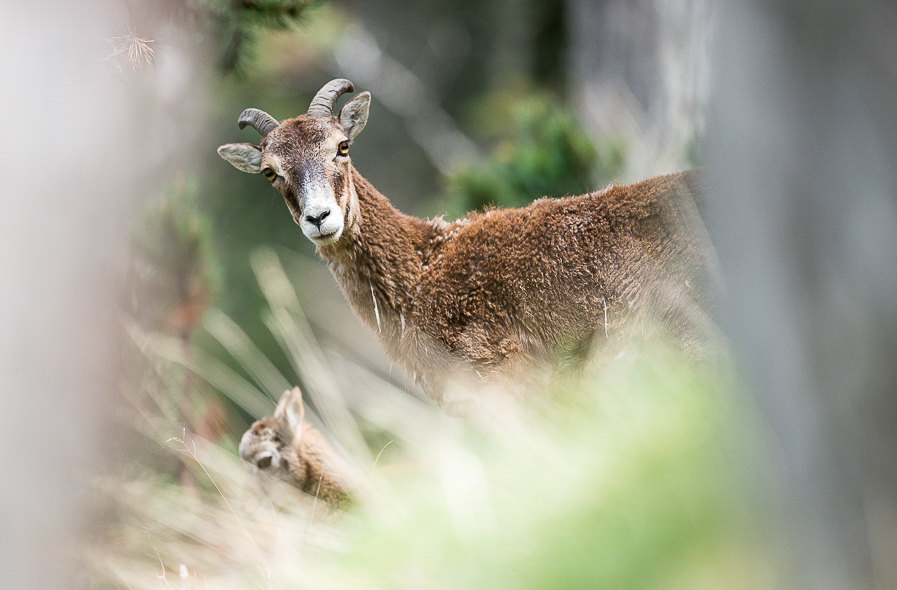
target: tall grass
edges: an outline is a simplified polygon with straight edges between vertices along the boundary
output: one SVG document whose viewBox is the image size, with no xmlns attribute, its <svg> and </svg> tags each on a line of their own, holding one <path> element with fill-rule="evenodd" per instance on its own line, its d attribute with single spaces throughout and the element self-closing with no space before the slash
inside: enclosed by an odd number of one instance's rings
<svg viewBox="0 0 897 590">
<path fill-rule="evenodd" d="M 176 423 L 166 414 L 166 373 L 185 365 L 255 416 L 271 412 L 273 396 L 289 383 L 220 310 L 206 314 L 205 326 L 244 367 L 248 381 L 200 350 L 183 359 L 164 337 L 129 328 L 154 370 L 142 386 L 149 395 L 139 400 L 138 429 L 155 445 L 193 468 L 196 486 L 186 488 L 148 466 L 132 468 L 128 477 L 102 481 L 97 489 L 114 503 L 114 518 L 83 554 L 91 587 L 152 588 L 446 588 L 776 588 L 773 563 L 750 522 L 749 469 L 744 445 L 750 430 L 725 368 L 713 363 L 697 364 L 655 341 L 637 342 L 577 382 L 537 396 L 499 424 L 455 419 L 377 376 L 374 370 L 322 349 L 310 330 L 292 286 L 275 254 L 264 249 L 253 257 L 253 266 L 269 305 L 265 318 L 307 388 L 305 393 L 317 410 L 316 422 L 369 482 L 358 505 L 343 513 L 279 481 L 259 478 L 242 466 L 231 441 L 219 446 L 197 438 L 171 440 Z"/>
</svg>

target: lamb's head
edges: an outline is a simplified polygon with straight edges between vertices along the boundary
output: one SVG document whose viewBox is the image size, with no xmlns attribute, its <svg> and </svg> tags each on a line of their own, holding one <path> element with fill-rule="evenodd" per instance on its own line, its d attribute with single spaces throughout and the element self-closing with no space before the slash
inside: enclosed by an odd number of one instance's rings
<svg viewBox="0 0 897 590">
<path fill-rule="evenodd" d="M 300 390 L 297 387 L 284 392 L 280 399 L 273 416 L 263 418 L 255 422 L 243 436 L 239 446 L 239 452 L 242 459 L 260 469 L 285 480 L 290 478 L 288 459 L 290 446 L 298 445 L 303 429 L 304 407 Z"/>
<path fill-rule="evenodd" d="M 240 128 L 250 125 L 264 136 L 259 146 L 246 143 L 227 144 L 218 148 L 219 155 L 241 171 L 262 174 L 282 193 L 295 221 L 306 236 L 316 244 L 324 245 L 337 242 L 353 219 L 357 209 L 357 199 L 351 179 L 350 143 L 365 125 L 369 114 L 370 93 L 363 92 L 350 99 L 335 117 L 332 110 L 341 94 L 354 91 L 352 83 L 344 79 L 336 79 L 324 86 L 313 99 L 307 114 L 280 122 L 259 109 L 245 109 L 238 121 Z"/>
</svg>

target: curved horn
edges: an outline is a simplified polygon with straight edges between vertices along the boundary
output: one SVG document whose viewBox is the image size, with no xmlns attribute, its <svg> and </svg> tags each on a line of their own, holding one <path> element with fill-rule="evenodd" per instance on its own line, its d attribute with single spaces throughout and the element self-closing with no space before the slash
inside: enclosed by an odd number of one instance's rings
<svg viewBox="0 0 897 590">
<path fill-rule="evenodd" d="M 334 79 L 321 88 L 312 101 L 307 113 L 308 116 L 321 117 L 330 117 L 333 113 L 333 107 L 340 96 L 345 93 L 354 91 L 354 86 L 348 79 Z"/>
<path fill-rule="evenodd" d="M 278 121 L 270 115 L 263 111 L 253 108 L 248 108 L 242 112 L 238 120 L 238 124 L 241 130 L 249 125 L 256 129 L 262 136 L 267 136 L 271 131 L 279 126 Z"/>
</svg>

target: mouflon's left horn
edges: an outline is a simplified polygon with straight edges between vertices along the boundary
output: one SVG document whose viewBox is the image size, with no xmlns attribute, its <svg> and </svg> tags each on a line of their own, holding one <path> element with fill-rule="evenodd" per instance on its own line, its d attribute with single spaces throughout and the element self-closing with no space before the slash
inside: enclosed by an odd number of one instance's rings
<svg viewBox="0 0 897 590">
<path fill-rule="evenodd" d="M 346 79 L 334 79 L 321 88 L 312 101 L 307 113 L 308 116 L 319 117 L 327 117 L 332 116 L 335 103 L 342 94 L 354 91 L 353 83 Z"/>
</svg>

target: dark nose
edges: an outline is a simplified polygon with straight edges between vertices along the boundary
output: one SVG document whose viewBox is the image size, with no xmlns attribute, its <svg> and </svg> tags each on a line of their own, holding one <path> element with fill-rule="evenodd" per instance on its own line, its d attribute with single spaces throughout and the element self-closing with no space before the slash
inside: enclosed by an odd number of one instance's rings
<svg viewBox="0 0 897 590">
<path fill-rule="evenodd" d="M 321 223 L 330 215 L 330 209 L 322 211 L 318 216 L 306 215 L 305 220 L 311 223 L 320 228 Z"/>
</svg>

